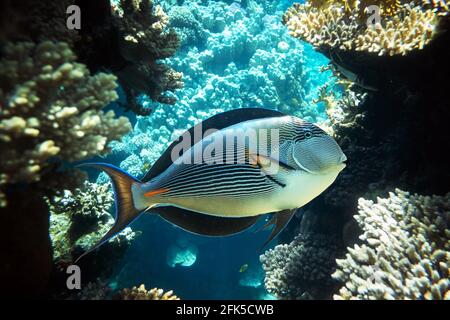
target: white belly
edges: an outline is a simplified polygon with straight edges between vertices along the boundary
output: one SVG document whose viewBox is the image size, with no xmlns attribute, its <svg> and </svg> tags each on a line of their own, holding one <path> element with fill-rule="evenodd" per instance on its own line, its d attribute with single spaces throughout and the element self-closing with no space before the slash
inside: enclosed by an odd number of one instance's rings
<svg viewBox="0 0 450 320">
<path fill-rule="evenodd" d="M 181 198 L 175 199 L 171 199 L 170 203 L 161 204 L 164 205 L 170 204 L 178 207 L 214 216 L 237 217 L 254 216 L 289 209 L 299 208 L 306 204 L 323 192 L 327 188 L 331 185 L 336 178 L 340 170 L 334 170 L 326 174 L 312 174 L 301 171 L 295 171 L 287 177 L 285 187 L 276 189 L 275 191 L 269 194 L 237 198 L 224 197 L 218 196 Z"/>
</svg>

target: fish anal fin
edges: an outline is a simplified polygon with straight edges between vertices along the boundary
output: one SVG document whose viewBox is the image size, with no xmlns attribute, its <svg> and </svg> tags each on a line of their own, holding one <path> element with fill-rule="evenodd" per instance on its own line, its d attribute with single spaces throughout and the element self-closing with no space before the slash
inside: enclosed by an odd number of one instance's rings
<svg viewBox="0 0 450 320">
<path fill-rule="evenodd" d="M 272 214 L 269 220 L 268 220 L 264 223 L 265 224 L 261 226 L 254 232 L 259 232 L 259 231 L 268 229 L 272 226 L 276 224 L 276 219 L 277 221 L 276 214 Z"/>
<path fill-rule="evenodd" d="M 266 226 L 270 226 L 271 224 L 275 225 L 268 239 L 263 245 L 261 249 L 263 248 L 273 240 L 287 225 L 292 218 L 296 211 L 296 209 L 287 209 L 289 210 L 285 210 L 275 213 L 271 220 L 270 219 L 266 225 Z M 276 223 L 274 220 L 273 222 L 275 216 L 276 218 Z"/>
<path fill-rule="evenodd" d="M 235 234 L 243 231 L 256 223 L 260 216 L 242 217 L 231 218 L 207 215 L 173 206 L 163 206 L 152 208 L 147 212 L 157 214 L 165 220 L 181 228 L 186 231 L 196 234 L 210 236 L 226 236 Z"/>
</svg>

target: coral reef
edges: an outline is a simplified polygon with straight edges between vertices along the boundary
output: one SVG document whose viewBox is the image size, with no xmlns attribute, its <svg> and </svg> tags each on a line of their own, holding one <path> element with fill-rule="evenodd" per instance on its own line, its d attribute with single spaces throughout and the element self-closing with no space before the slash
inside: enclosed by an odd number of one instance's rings
<svg viewBox="0 0 450 320">
<path fill-rule="evenodd" d="M 81 291 L 78 292 L 67 297 L 63 297 L 67 300 L 104 300 L 111 296 L 114 290 L 103 280 L 98 280 L 93 282 L 89 282 L 82 287 Z"/>
<path fill-rule="evenodd" d="M 6 247 L 8 264 L 2 265 L 1 276 L 6 291 L 15 292 L 26 285 L 28 290 L 20 295 L 36 296 L 46 291 L 52 266 L 52 253 L 49 235 L 48 207 L 43 197 L 52 198 L 56 191 L 75 187 L 80 183 L 81 174 L 75 170 L 64 170 L 69 162 L 82 160 L 107 153 L 109 141 L 118 139 L 132 128 L 126 117 L 115 118 L 114 111 L 100 110 L 118 97 L 116 79 L 122 84 L 129 101 L 143 93 L 161 102 L 174 102 L 163 94 L 180 86 L 180 75 L 159 60 L 173 54 L 178 44 L 177 36 L 166 28 L 169 22 L 159 6 L 153 10 L 151 1 L 120 1 L 122 13 L 112 10 L 110 0 L 88 1 L 76 1 L 83 13 L 81 30 L 69 30 L 66 25 L 66 9 L 71 2 L 43 0 L 38 2 L 28 1 L 5 1 L 0 4 L 2 18 L 0 36 L 1 55 L 0 68 L 0 142 L 2 153 L 0 185 L 1 224 L 10 226 L 2 235 L 2 242 Z M 79 249 L 95 239 L 87 235 L 76 244 Z M 67 256 L 68 247 L 57 248 L 57 257 Z M 143 110 L 131 104 L 137 113 L 148 114 L 148 110 Z M 106 214 L 101 222 L 106 226 Z M 27 268 L 22 267 L 27 259 Z M 106 75 L 105 70 L 114 73 Z M 124 250 L 116 250 L 116 255 Z"/>
<path fill-rule="evenodd" d="M 333 212 L 341 221 L 337 224 L 343 228 L 343 241 L 351 247 L 345 260 L 338 260 L 339 267 L 334 276 L 346 284 L 335 298 L 386 299 L 444 298 L 448 285 L 448 267 L 448 231 L 442 231 L 443 224 L 448 226 L 448 198 L 412 196 L 400 191 L 375 205 L 367 200 L 360 200 L 359 229 L 350 224 L 350 219 L 357 211 L 357 198 L 374 199 L 397 187 L 424 194 L 445 194 L 448 190 L 448 175 L 445 162 L 440 155 L 444 139 L 446 123 L 442 118 L 447 118 L 446 97 L 440 90 L 442 76 L 449 72 L 447 44 L 449 40 L 448 25 L 449 21 L 446 9 L 435 2 L 417 1 L 409 7 L 401 1 L 383 13 L 381 24 L 372 29 L 362 24 L 359 5 L 367 2 L 349 2 L 350 6 L 344 8 L 344 2 L 330 1 L 313 1 L 306 5 L 296 5 L 286 13 L 284 21 L 291 30 L 291 34 L 309 42 L 331 59 L 331 69 L 345 89 L 342 93 L 328 92 L 327 86 L 322 86 L 316 102 L 323 104 L 329 117 L 324 123 L 335 137 L 349 159 L 347 167 L 329 189 L 307 208 L 314 213 Z M 446 242 L 418 234 L 429 232 L 444 232 Z M 312 18 L 316 24 L 305 23 Z M 416 237 L 415 243 L 411 244 L 411 237 Z M 429 227 L 436 222 L 440 227 Z M 363 232 L 361 240 L 356 239 Z"/>
<path fill-rule="evenodd" d="M 82 28 L 78 30 L 69 30 L 66 25 L 66 8 L 74 3 L 66 0 L 60 1 L 43 0 L 36 4 L 34 0 L 19 1 L 7 1 L 1 5 L 2 13 L 8 17 L 14 17 L 0 33 L 0 42 L 21 41 L 25 40 L 37 43 L 44 41 L 65 41 L 78 57 L 78 61 L 86 65 L 92 73 L 108 70 L 117 76 L 126 96 L 126 103 L 120 103 L 126 110 L 130 109 L 138 114 L 147 115 L 152 111 L 144 108 L 139 103 L 139 96 L 144 95 L 158 102 L 171 104 L 175 102 L 174 97 L 165 93 L 182 87 L 181 74 L 171 69 L 168 65 L 163 63 L 164 59 L 174 54 L 179 45 L 179 40 L 174 30 L 168 28 L 169 21 L 167 16 L 159 6 L 154 7 L 152 0 L 130 0 L 112 1 L 108 0 L 88 1 L 76 1 L 83 13 Z"/>
<path fill-rule="evenodd" d="M 108 184 L 99 185 L 85 181 L 84 186 L 73 191 L 65 190 L 61 196 L 56 196 L 48 200 L 50 211 L 50 236 L 53 244 L 54 260 L 72 261 L 76 257 L 72 253 L 88 250 L 110 229 L 114 222 L 112 215 L 110 214 L 113 203 L 113 195 Z M 110 251 L 122 251 L 127 248 L 131 241 L 136 237 L 136 233 L 128 227 L 117 236 L 112 239 L 105 247 L 115 247 L 105 249 L 111 259 Z"/>
<path fill-rule="evenodd" d="M 85 66 L 75 62 L 75 56 L 66 43 L 43 42 L 37 45 L 27 42 L 6 45 L 0 67 L 0 81 L 1 85 L 0 100 L 3 108 L 0 117 L 0 141 L 3 157 L 1 164 L 1 187 L 2 191 L 9 184 L 38 182 L 50 166 L 48 160 L 52 158 L 69 161 L 79 160 L 107 152 L 107 144 L 112 140 L 120 137 L 132 128 L 126 117 L 115 118 L 113 111 L 104 112 L 99 110 L 112 101 L 117 99 L 115 77 L 111 75 L 101 74 L 91 76 Z"/>
<path fill-rule="evenodd" d="M 134 287 L 130 289 L 126 288 L 121 290 L 113 299 L 128 300 L 180 300 L 173 292 L 172 290 L 166 292 L 162 289 L 154 288 L 150 290 L 146 290 L 145 285 L 143 284 L 138 287 Z"/>
<path fill-rule="evenodd" d="M 336 285 L 335 281 L 330 276 L 335 268 L 335 258 L 338 252 L 337 239 L 333 236 L 315 233 L 298 234 L 291 243 L 278 245 L 273 249 L 266 251 L 260 258 L 264 270 L 266 274 L 265 279 L 265 286 L 268 291 L 279 299 L 322 299 L 327 298 L 333 291 Z"/>
<path fill-rule="evenodd" d="M 193 45 L 200 46 L 204 45 L 209 35 L 208 30 L 204 27 L 202 19 L 199 15 L 199 11 L 194 11 L 190 10 L 190 8 L 182 6 L 173 6 L 168 13 L 170 17 L 170 27 L 172 27 L 180 38 L 180 44 L 181 48 Z"/>
<path fill-rule="evenodd" d="M 354 217 L 364 232 L 360 237 L 363 243 L 348 249 L 345 259 L 337 259 L 338 269 L 332 276 L 344 284 L 334 299 L 450 299 L 450 282 L 449 278 L 450 254 L 450 231 L 449 227 L 450 219 L 450 194 L 443 196 L 430 196 L 412 195 L 396 188 L 395 193 L 389 193 L 389 198 L 383 199 L 378 199 L 376 203 L 360 198 L 359 203 L 359 214 Z"/>
<path fill-rule="evenodd" d="M 320 72 L 319 67 L 329 62 L 322 55 L 315 53 L 311 47 L 305 46 L 289 36 L 279 19 L 279 14 L 266 12 L 258 1 L 249 1 L 246 7 L 235 2 L 230 4 L 219 1 L 205 4 L 188 0 L 181 6 L 165 7 L 170 19 L 182 38 L 190 39 L 175 56 L 167 60 L 167 64 L 183 73 L 185 87 L 175 93 L 178 100 L 173 108 L 155 104 L 148 100 L 143 102 L 144 107 L 155 109 L 151 119 L 139 116 L 133 133 L 121 140 L 112 144 L 113 152 L 127 158 L 122 161 L 121 167 L 136 176 L 142 175 L 148 166 L 156 160 L 172 140 L 188 128 L 215 114 L 235 108 L 252 107 L 261 107 L 275 109 L 302 117 L 310 121 L 318 121 L 327 119 L 324 110 L 317 107 L 313 100 L 318 94 L 317 87 L 329 81 L 329 91 L 335 90 L 335 84 L 329 78 L 332 71 Z M 99 182 L 106 181 L 103 174 Z M 193 36 L 199 38 L 195 41 L 191 40 Z"/>
<path fill-rule="evenodd" d="M 173 70 L 166 65 L 157 61 L 167 58 L 174 54 L 179 45 L 179 38 L 173 29 L 167 29 L 170 20 L 159 5 L 154 8 L 151 0 L 134 1 L 130 0 L 121 0 L 117 9 L 113 11 L 113 25 L 117 28 L 118 38 L 118 44 L 122 57 L 127 61 L 127 65 L 116 73 L 127 97 L 127 108 L 131 108 L 136 114 L 147 115 L 153 110 L 143 108 L 138 103 L 136 99 L 139 94 L 145 94 L 154 101 L 167 104 L 175 104 L 175 98 L 164 93 L 168 91 L 172 91 L 183 86 L 181 79 L 182 74 Z"/>
<path fill-rule="evenodd" d="M 113 286 L 102 280 L 97 280 L 97 281 L 86 284 L 81 291 L 74 295 L 67 297 L 67 299 L 72 300 L 76 299 L 77 300 L 180 300 L 180 298 L 175 295 L 172 290 L 166 291 L 156 288 L 149 290 L 146 289 L 144 284 L 142 284 L 138 287 L 126 288 L 118 290 L 113 288 Z"/>
<path fill-rule="evenodd" d="M 168 265 L 173 268 L 173 267 L 177 266 L 190 267 L 196 262 L 198 253 L 198 249 L 196 245 L 191 243 L 185 238 L 178 238 L 175 244 L 171 245 L 168 249 L 166 259 Z"/>
<path fill-rule="evenodd" d="M 258 266 L 253 266 L 249 268 L 245 271 L 241 272 L 241 276 L 239 280 L 239 285 L 245 287 L 259 288 L 263 285 L 265 276 L 263 270 L 260 265 L 256 265 Z"/>
<path fill-rule="evenodd" d="M 317 48 L 324 51 L 335 48 L 345 51 L 363 51 L 380 55 L 404 55 L 412 51 L 421 49 L 432 40 L 440 20 L 440 15 L 436 9 L 423 3 L 411 4 L 407 1 L 313 1 L 306 4 L 296 4 L 287 11 L 283 17 L 283 21 L 289 29 L 291 35 L 311 43 Z M 371 24 L 365 20 L 370 19 L 370 15 L 365 10 L 370 5 L 377 5 L 380 9 L 380 22 Z M 440 13 L 446 12 L 445 7 L 435 3 L 434 6 L 441 8 Z"/>
<path fill-rule="evenodd" d="M 404 188 L 415 192 L 441 194 L 447 191 L 444 181 L 449 179 L 439 150 L 445 142 L 441 137 L 444 132 L 446 113 L 446 95 L 435 89 L 441 86 L 440 80 L 450 69 L 446 56 L 448 51 L 446 47 L 450 37 L 448 31 L 449 19 L 444 6 L 432 1 L 416 1 L 411 7 L 401 1 L 382 14 L 382 27 L 399 19 L 403 21 L 394 34 L 408 33 L 411 28 L 412 11 L 434 16 L 432 37 L 421 38 L 428 45 L 412 46 L 418 38 L 400 42 L 405 48 L 401 48 L 393 42 L 389 52 L 368 50 L 358 51 L 355 45 L 359 36 L 353 32 L 374 32 L 365 26 L 343 32 L 340 25 L 331 18 L 322 20 L 317 24 L 311 25 L 316 31 L 327 23 L 333 32 L 320 34 L 311 38 L 311 43 L 332 60 L 328 68 L 340 79 L 337 83 L 343 85 L 343 91 L 330 90 L 325 86 L 320 87 L 316 102 L 325 106 L 329 119 L 323 122 L 324 127 L 333 134 L 349 159 L 348 165 L 330 189 L 318 201 L 323 201 L 320 211 L 327 210 L 337 211 L 349 219 L 356 213 L 356 204 L 359 197 L 372 198 L 396 187 Z M 296 5 L 285 14 L 285 23 L 295 29 L 298 19 L 308 19 L 307 11 L 319 14 L 330 14 L 337 10 L 342 17 L 343 29 L 362 23 L 356 18 L 361 14 L 357 9 L 367 6 L 370 2 L 348 1 L 349 6 L 344 9 L 344 2 L 330 1 L 313 1 L 305 5 Z M 306 23 L 298 26 L 306 35 L 308 27 Z M 299 34 L 294 34 L 302 39 L 309 40 Z M 426 123 L 421 119 L 428 119 L 432 123 Z M 426 135 L 436 137 L 426 140 Z M 415 23 L 414 28 L 419 27 L 421 23 Z M 398 54 L 400 49 L 406 55 Z M 417 31 L 416 36 L 422 35 Z"/>
<path fill-rule="evenodd" d="M 68 171 L 63 170 L 67 161 L 82 160 L 95 155 L 104 154 L 108 151 L 107 144 L 113 139 L 117 139 L 132 128 L 126 117 L 115 118 L 113 111 L 104 112 L 100 109 L 117 98 L 115 76 L 102 73 L 91 75 L 85 65 L 76 62 L 75 55 L 66 42 L 44 41 L 37 43 L 24 41 L 22 42 L 5 42 L 2 48 L 2 58 L 0 62 L 0 144 L 2 151 L 0 182 L 1 222 L 9 227 L 1 235 L 6 239 L 1 243 L 9 247 L 2 252 L 7 252 L 8 263 L 3 266 L 1 272 L 2 282 L 10 292 L 15 292 L 25 284 L 29 290 L 17 294 L 31 296 L 38 295 L 45 290 L 50 277 L 52 257 L 51 243 L 48 234 L 49 227 L 48 209 L 43 196 L 51 196 L 60 188 L 72 188 L 80 182 L 80 175 L 76 170 Z M 26 268 L 22 267 L 25 259 L 27 263 Z"/>
</svg>

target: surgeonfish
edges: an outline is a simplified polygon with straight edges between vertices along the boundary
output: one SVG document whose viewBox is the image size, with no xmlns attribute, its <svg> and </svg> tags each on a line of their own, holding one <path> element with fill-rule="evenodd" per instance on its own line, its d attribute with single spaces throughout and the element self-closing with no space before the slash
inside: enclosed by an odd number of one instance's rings
<svg viewBox="0 0 450 320">
<path fill-rule="evenodd" d="M 273 227 L 272 233 L 264 246 L 272 240 L 288 223 L 298 208 L 303 206 L 319 195 L 332 184 L 345 165 L 346 157 L 336 141 L 316 125 L 276 111 L 259 108 L 244 108 L 218 114 L 194 126 L 172 143 L 141 180 L 108 163 L 88 163 L 80 165 L 94 167 L 105 171 L 111 179 L 115 196 L 116 218 L 113 226 L 94 247 L 82 254 L 77 260 L 106 242 L 120 232 L 143 213 L 158 215 L 167 221 L 189 232 L 210 236 L 225 236 L 238 233 L 254 225 L 261 216 L 268 213 L 274 213 L 263 228 Z"/>
</svg>

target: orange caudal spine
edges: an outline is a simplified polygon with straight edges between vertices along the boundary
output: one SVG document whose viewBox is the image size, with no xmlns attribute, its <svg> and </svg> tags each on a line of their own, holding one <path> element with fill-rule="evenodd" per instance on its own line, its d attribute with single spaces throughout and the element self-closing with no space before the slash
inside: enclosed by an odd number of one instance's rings
<svg viewBox="0 0 450 320">
<path fill-rule="evenodd" d="M 164 188 L 160 188 L 162 189 L 158 189 L 154 190 L 144 193 L 145 198 L 146 197 L 150 197 L 163 193 L 167 192 L 171 189 Z"/>
</svg>

